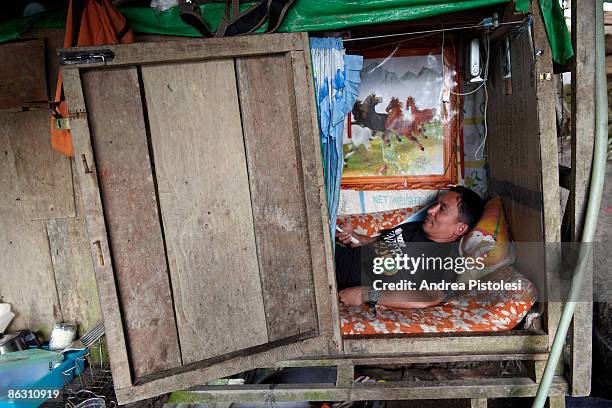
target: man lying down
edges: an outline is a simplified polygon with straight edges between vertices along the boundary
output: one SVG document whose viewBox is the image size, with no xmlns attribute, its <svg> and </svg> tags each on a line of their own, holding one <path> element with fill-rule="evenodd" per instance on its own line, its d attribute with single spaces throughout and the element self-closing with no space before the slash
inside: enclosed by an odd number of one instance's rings
<svg viewBox="0 0 612 408">
<path fill-rule="evenodd" d="M 458 248 L 460 238 L 474 226 L 482 214 L 484 203 L 478 195 L 468 188 L 457 186 L 440 195 L 427 211 L 427 215 L 424 221 L 404 223 L 392 229 L 382 231 L 378 236 L 370 237 L 356 233 L 350 223 L 345 223 L 340 226 L 343 232 L 336 231 L 337 242 L 335 250 L 336 278 L 340 301 L 347 306 L 357 306 L 367 302 L 372 307 L 377 304 L 397 308 L 422 308 L 437 305 L 453 293 L 451 284 L 456 281 L 457 273 L 463 272 L 465 259 L 460 259 Z"/>
</svg>

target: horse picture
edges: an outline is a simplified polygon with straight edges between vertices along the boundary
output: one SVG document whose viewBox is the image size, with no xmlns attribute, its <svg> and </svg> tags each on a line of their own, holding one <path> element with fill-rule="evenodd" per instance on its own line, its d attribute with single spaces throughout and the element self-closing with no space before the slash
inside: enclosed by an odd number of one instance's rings
<svg viewBox="0 0 612 408">
<path fill-rule="evenodd" d="M 442 59 L 438 49 L 423 49 L 422 54 L 413 48 L 409 50 L 400 50 L 392 56 L 381 51 L 372 52 L 372 56 L 364 55 L 364 64 L 358 98 L 351 111 L 351 122 L 347 124 L 343 142 L 345 165 L 342 178 L 343 188 L 368 189 L 408 189 L 411 184 L 438 186 L 456 181 L 457 167 L 456 143 L 457 137 L 456 115 L 457 98 L 450 93 L 456 84 L 454 76 L 457 71 L 455 55 L 445 53 L 444 63 L 446 67 L 442 70 Z M 351 126 L 351 138 L 348 137 L 348 126 Z"/>
<path fill-rule="evenodd" d="M 384 136 L 385 132 L 385 124 L 388 115 L 386 114 L 376 112 L 376 106 L 382 102 L 382 98 L 373 94 L 368 95 L 363 102 L 358 99 L 353 107 L 352 114 L 354 119 L 352 123 L 353 124 L 368 128 L 372 131 L 372 136 L 376 136 L 376 132 L 381 132 Z"/>
<path fill-rule="evenodd" d="M 385 126 L 385 135 L 383 136 L 383 140 L 388 140 L 387 133 L 394 133 L 398 141 L 401 142 L 401 135 L 416 143 L 418 147 L 421 151 L 426 150 L 419 141 L 416 136 L 421 134 L 420 126 L 422 125 L 422 121 L 417 121 L 417 115 L 411 112 L 411 116 L 405 119 L 401 103 L 397 97 L 392 97 L 386 109 L 388 116 Z"/>
</svg>

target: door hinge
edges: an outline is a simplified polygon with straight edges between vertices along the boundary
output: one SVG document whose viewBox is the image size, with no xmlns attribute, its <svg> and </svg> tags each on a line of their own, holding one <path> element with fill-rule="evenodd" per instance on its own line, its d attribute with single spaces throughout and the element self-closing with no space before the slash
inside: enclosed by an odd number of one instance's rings
<svg viewBox="0 0 612 408">
<path fill-rule="evenodd" d="M 102 49 L 98 50 L 76 51 L 59 52 L 59 64 L 62 65 L 86 64 L 103 63 L 111 62 L 114 58 L 114 53 L 108 49 Z"/>
<path fill-rule="evenodd" d="M 540 81 L 544 81 L 544 80 L 548 81 L 552 80 L 552 74 L 549 72 L 541 72 L 539 75 L 539 79 Z"/>
</svg>

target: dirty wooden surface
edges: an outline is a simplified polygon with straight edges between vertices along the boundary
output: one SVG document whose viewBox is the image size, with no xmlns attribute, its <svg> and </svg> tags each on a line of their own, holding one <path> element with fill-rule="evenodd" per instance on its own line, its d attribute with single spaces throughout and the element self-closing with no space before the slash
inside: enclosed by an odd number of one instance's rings
<svg viewBox="0 0 612 408">
<path fill-rule="evenodd" d="M 181 365 L 180 353 L 173 312 L 168 271 L 151 167 L 137 72 L 135 68 L 120 68 L 106 71 L 91 71 L 83 73 L 82 80 L 86 101 L 98 178 L 122 309 L 125 320 L 126 336 L 134 373 L 137 378 L 155 372 Z"/>
<path fill-rule="evenodd" d="M 51 256 L 59 300 L 63 318 L 65 321 L 78 324 L 78 334 L 82 335 L 102 321 L 101 313 L 92 261 L 88 246 L 88 240 L 81 198 L 80 188 L 75 178 L 73 182 L 75 196 L 76 218 L 50 219 L 46 221 L 46 226 L 49 243 L 49 249 Z M 76 176 L 76 161 L 71 160 L 73 172 Z"/>
<path fill-rule="evenodd" d="M 240 102 L 249 176 L 250 189 L 259 264 L 269 340 L 272 341 L 313 330 L 316 322 L 313 308 L 312 269 L 304 193 L 301 181 L 300 140 L 295 114 L 295 98 L 292 81 L 288 73 L 284 55 L 237 59 L 236 64 Z M 286 256 L 279 256 L 279 247 Z"/>
<path fill-rule="evenodd" d="M 9 128 L 13 135 L 10 139 L 11 147 L 14 153 L 20 196 L 20 203 L 23 213 L 23 218 L 27 220 L 44 220 L 54 218 L 75 217 L 73 186 L 70 159 L 51 148 L 49 139 L 50 113 L 46 110 L 27 112 L 18 112 L 6 115 L 2 126 Z"/>
<path fill-rule="evenodd" d="M 0 129 L 0 189 L 0 274 L 0 299 L 4 302 L 10 303 L 16 315 L 8 330 L 28 329 L 42 332 L 45 336 L 49 336 L 53 322 L 63 319 L 56 288 L 45 224 L 44 220 L 32 220 L 24 219 L 19 186 L 19 180 L 12 146 L 15 138 L 23 138 L 30 139 L 30 134 L 19 133 L 16 128 L 25 129 L 26 124 L 14 125 L 23 122 L 34 122 L 29 112 L 19 113 L 10 113 L 2 112 L 0 116 L 0 122 L 4 124 Z M 47 163 L 38 163 L 44 167 Z M 32 143 L 38 143 L 35 138 Z M 28 160 L 29 155 L 22 160 Z"/>
<path fill-rule="evenodd" d="M 488 119 L 487 158 L 490 174 L 490 192 L 501 195 L 513 242 L 522 243 L 516 246 L 516 265 L 518 270 L 526 276 L 539 287 L 545 287 L 545 264 L 542 254 L 544 250 L 543 241 L 544 237 L 542 189 L 540 146 L 538 123 L 538 106 L 536 98 L 535 77 L 535 67 L 531 53 L 528 36 L 522 36 L 511 43 L 512 73 L 512 95 L 503 94 L 503 81 L 499 76 L 495 76 L 496 82 L 488 85 L 489 99 Z M 490 70 L 500 70 L 499 62 L 496 58 Z M 551 210 L 558 210 L 558 203 Z"/>
<path fill-rule="evenodd" d="M 253 218 L 234 67 L 234 62 L 230 59 L 204 62 L 169 65 L 142 66 L 142 75 L 146 95 L 160 204 L 174 294 L 175 310 L 184 365 L 190 363 L 266 343 L 268 339 L 253 227 Z"/>
<path fill-rule="evenodd" d="M 43 39 L 14 42 L 0 45 L 0 80 L 0 108 L 17 108 L 31 106 L 45 107 L 48 98 L 45 62 L 45 43 Z"/>
</svg>

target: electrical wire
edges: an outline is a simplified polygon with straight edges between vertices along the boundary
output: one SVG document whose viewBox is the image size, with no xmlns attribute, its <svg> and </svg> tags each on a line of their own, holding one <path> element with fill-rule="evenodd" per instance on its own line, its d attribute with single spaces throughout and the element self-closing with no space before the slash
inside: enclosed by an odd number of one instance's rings
<svg viewBox="0 0 612 408">
<path fill-rule="evenodd" d="M 474 159 L 477 161 L 485 159 L 486 155 L 484 154 L 484 150 L 488 133 L 487 112 L 488 114 L 488 91 L 486 86 L 488 79 L 490 55 L 490 38 L 487 32 L 485 36 L 485 44 L 486 60 L 483 80 L 479 86 L 471 91 L 464 93 L 453 92 L 447 84 L 446 79 L 444 56 L 444 49 L 445 39 L 444 32 L 442 32 L 441 61 L 442 59 L 442 81 L 444 89 L 451 94 L 458 96 L 464 96 L 473 94 L 484 87 L 485 96 L 483 120 L 484 124 L 484 136 L 482 141 L 474 153 Z M 483 154 L 479 158 L 479 151 Z"/>
<path fill-rule="evenodd" d="M 488 107 L 488 91 L 486 85 L 484 86 L 485 96 L 483 121 L 484 123 L 484 135 L 483 140 L 476 150 L 474 154 L 474 158 L 478 161 L 486 158 L 484 151 L 484 149 L 488 133 L 487 117 Z M 482 156 L 478 158 L 478 152 L 482 150 Z"/>
<path fill-rule="evenodd" d="M 399 33 L 356 38 L 352 38 L 342 39 L 343 42 L 348 42 L 377 39 L 409 35 L 424 34 L 445 32 L 446 31 L 453 31 L 465 29 L 482 28 L 486 28 L 491 26 L 481 22 L 473 25 L 466 26 L 462 26 L 447 28 L 410 32 Z M 512 25 L 520 25 L 524 23 L 528 19 L 524 19 L 520 21 L 497 23 L 496 27 L 497 26 Z"/>
</svg>

